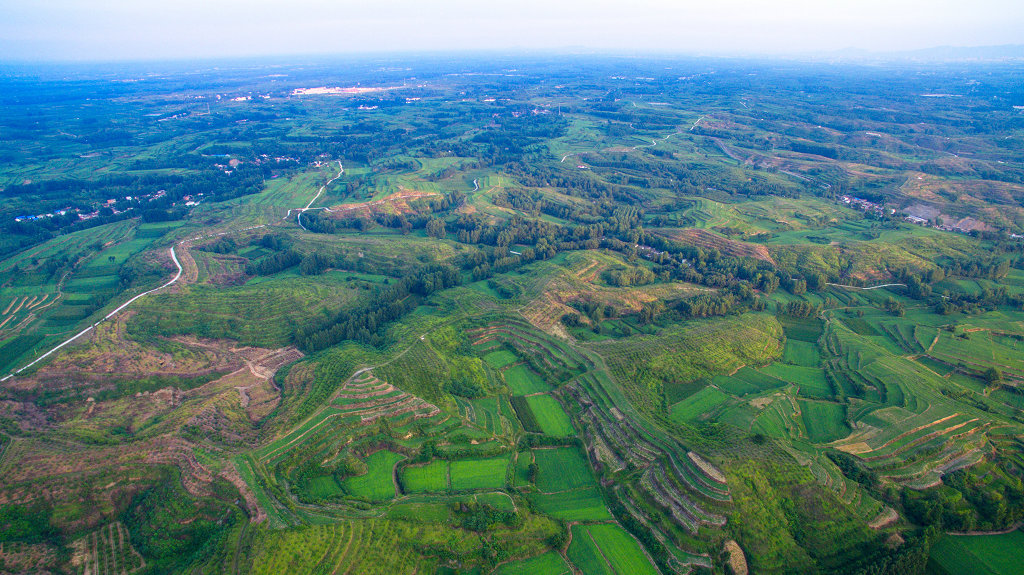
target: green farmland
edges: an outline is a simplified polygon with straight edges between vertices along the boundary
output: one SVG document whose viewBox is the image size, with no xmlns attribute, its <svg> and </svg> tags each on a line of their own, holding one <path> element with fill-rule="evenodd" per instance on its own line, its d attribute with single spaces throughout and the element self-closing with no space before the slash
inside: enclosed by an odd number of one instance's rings
<svg viewBox="0 0 1024 575">
<path fill-rule="evenodd" d="M 553 436 L 567 436 L 575 433 L 571 422 L 559 403 L 549 395 L 534 395 L 526 398 L 526 404 L 537 423 L 541 432 Z"/>
<path fill-rule="evenodd" d="M 506 483 L 506 473 L 510 460 L 506 457 L 497 457 L 499 458 L 460 460 L 451 462 L 450 471 L 452 489 L 459 490 L 467 490 L 495 488 L 503 488 Z"/>
<path fill-rule="evenodd" d="M 658 572 L 650 563 L 637 542 L 626 532 L 617 525 L 604 524 L 587 526 L 573 526 L 573 542 L 568 551 L 568 555 L 572 561 L 587 573 L 606 574 L 632 573 L 639 574 L 654 574 Z"/>
<path fill-rule="evenodd" d="M 940 575 L 950 575 L 954 573 L 969 575 L 1015 575 L 1024 572 L 1021 562 L 1020 551 L 1024 542 L 1024 532 L 1017 530 L 1010 533 L 999 535 L 967 536 L 944 536 L 932 547 L 929 565 L 933 574 Z"/>
<path fill-rule="evenodd" d="M 1024 522 L 1024 126 L 1019 49 L 1006 46 L 941 66 L 919 57 L 852 66 L 843 58 L 821 62 L 629 56 L 439 55 L 123 64 L 12 62 L 0 67 L 0 572 L 15 573 L 714 574 L 724 573 L 863 575 L 1019 573 L 1020 531 L 991 536 Z"/>
<path fill-rule="evenodd" d="M 403 468 L 401 476 L 403 489 L 408 492 L 443 492 L 449 488 L 448 471 L 448 463 L 444 461 L 434 461 L 426 465 L 418 466 L 410 466 Z"/>
<path fill-rule="evenodd" d="M 395 494 L 395 487 L 392 480 L 393 471 L 395 464 L 402 460 L 403 456 L 387 451 L 379 451 L 366 458 L 367 473 L 363 475 L 349 478 L 342 482 L 341 488 L 351 495 L 377 501 L 393 498 Z"/>
</svg>

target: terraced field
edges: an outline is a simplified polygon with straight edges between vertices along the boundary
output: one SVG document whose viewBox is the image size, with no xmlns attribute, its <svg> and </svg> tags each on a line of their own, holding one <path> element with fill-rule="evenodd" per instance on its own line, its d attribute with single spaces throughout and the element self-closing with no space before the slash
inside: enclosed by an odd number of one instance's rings
<svg viewBox="0 0 1024 575">
<path fill-rule="evenodd" d="M 639 544 L 619 526 L 614 524 L 600 524 L 587 526 L 577 525 L 572 527 L 573 537 L 567 554 L 573 562 L 587 573 L 602 574 L 655 574 L 659 572 L 650 563 Z"/>
<path fill-rule="evenodd" d="M 558 553 L 550 552 L 531 558 L 510 562 L 500 566 L 494 571 L 494 575 L 565 575 L 571 573 L 571 570 L 563 558 Z"/>
<path fill-rule="evenodd" d="M 438 408 L 414 396 L 409 395 L 366 372 L 362 376 L 347 383 L 332 403 L 334 412 L 346 418 L 358 418 L 359 424 L 369 424 L 381 418 L 392 420 L 406 418 L 430 418 L 441 413 Z"/>
<path fill-rule="evenodd" d="M 1024 286 L 1022 180 L 1016 64 L 853 68 L 716 62 L 616 60 L 591 57 L 577 62 L 434 61 L 324 67 L 197 70 L 126 76 L 113 70 L 100 81 L 72 75 L 55 101 L 53 82 L 15 77 L 0 113 L 0 186 L 14 209 L 52 209 L 65 193 L 83 210 L 109 191 L 118 211 L 99 220 L 0 222 L 0 377 L 175 272 L 166 247 L 176 245 L 184 280 L 146 298 L 26 372 L 0 381 L 0 571 L 103 573 L 539 573 L 543 574 L 870 573 L 913 569 L 930 542 L 932 573 L 1016 573 L 1019 532 L 975 537 L 941 536 L 942 531 L 1000 531 L 1024 518 Z M 975 228 L 963 234 L 905 222 L 903 211 Z M 164 201 L 125 209 L 126 196 L 162 190 Z M 192 85 L 217 87 L 217 99 L 181 91 Z"/>
<path fill-rule="evenodd" d="M 1006 534 L 969 536 L 944 536 L 931 549 L 929 566 L 933 568 L 933 572 L 942 575 L 951 575 L 957 573 L 966 573 L 982 575 L 1009 575 L 1022 572 L 1019 551 L 1024 543 L 1024 532 L 1017 530 Z"/>
</svg>

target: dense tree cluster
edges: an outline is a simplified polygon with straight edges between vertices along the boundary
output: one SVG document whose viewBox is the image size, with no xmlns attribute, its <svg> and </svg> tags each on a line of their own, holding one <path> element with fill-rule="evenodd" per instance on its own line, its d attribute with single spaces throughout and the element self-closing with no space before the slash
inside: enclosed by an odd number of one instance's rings
<svg viewBox="0 0 1024 575">
<path fill-rule="evenodd" d="M 452 287 L 461 283 L 461 276 L 457 270 L 449 266 L 431 265 L 415 270 L 399 281 L 393 282 L 376 294 L 367 302 L 352 309 L 346 309 L 326 319 L 300 329 L 295 339 L 298 346 L 307 351 L 319 351 L 345 340 L 353 340 L 373 345 L 384 343 L 382 331 L 386 325 L 415 309 L 424 297 L 436 291 Z"/>
</svg>

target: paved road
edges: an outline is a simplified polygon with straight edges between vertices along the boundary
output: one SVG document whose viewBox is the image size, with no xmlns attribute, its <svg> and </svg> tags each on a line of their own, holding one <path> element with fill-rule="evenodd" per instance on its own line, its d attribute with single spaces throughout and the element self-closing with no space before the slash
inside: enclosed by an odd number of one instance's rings
<svg viewBox="0 0 1024 575">
<path fill-rule="evenodd" d="M 27 369 L 46 358 L 52 354 L 86 334 L 104 321 L 112 317 L 132 303 L 144 296 L 170 286 L 177 282 L 182 275 L 183 269 L 176 255 L 175 246 L 170 247 L 170 254 L 173 261 L 178 269 L 176 275 L 168 282 L 158 287 L 139 294 L 135 296 L 96 322 L 77 334 L 59 344 L 27 365 L 4 377 L 0 381 L 5 381 Z"/>
<path fill-rule="evenodd" d="M 339 172 L 335 177 L 329 180 L 319 189 L 318 193 L 314 196 L 304 208 L 298 210 L 297 218 L 297 222 L 304 231 L 308 231 L 301 222 L 301 216 L 303 212 L 309 210 L 312 205 L 322 194 L 327 186 L 342 176 L 344 172 L 344 169 L 341 161 L 338 161 L 339 165 Z M 289 210 L 288 215 L 284 216 L 287 218 L 292 210 Z"/>
<path fill-rule="evenodd" d="M 898 283 L 881 284 L 879 285 L 868 287 L 863 287 L 841 284 L 830 283 L 826 282 L 826 285 L 855 289 L 866 290 L 871 290 L 888 287 L 906 287 L 906 284 Z"/>
<path fill-rule="evenodd" d="M 30 363 L 0 379 L 1 383 L 31 367 L 92 330 L 101 323 L 111 318 L 137 300 L 145 296 L 166 288 L 178 282 L 184 270 L 177 256 L 175 248 L 184 244 L 209 237 L 225 235 L 265 227 L 265 225 L 258 225 L 209 235 L 186 239 L 171 247 L 169 251 L 171 258 L 177 268 L 177 273 L 172 279 L 160 286 L 136 295 L 97 321 L 80 332 L 57 345 Z"/>
</svg>

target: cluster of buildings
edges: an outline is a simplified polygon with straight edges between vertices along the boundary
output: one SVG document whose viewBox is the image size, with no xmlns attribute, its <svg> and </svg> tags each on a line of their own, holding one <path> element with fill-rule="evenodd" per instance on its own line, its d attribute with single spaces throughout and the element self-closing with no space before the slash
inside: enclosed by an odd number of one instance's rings
<svg viewBox="0 0 1024 575">
<path fill-rule="evenodd" d="M 17 222 L 34 221 L 46 218 L 50 218 L 56 216 L 64 216 L 69 212 L 74 210 L 70 207 L 66 207 L 59 210 L 47 213 L 35 215 L 24 215 L 16 217 L 15 220 Z"/>
<path fill-rule="evenodd" d="M 25 222 L 36 221 L 57 216 L 64 216 L 70 213 L 77 213 L 79 220 L 88 220 L 100 216 L 100 209 L 109 208 L 115 215 L 124 212 L 115 207 L 119 200 L 115 198 L 104 200 L 99 208 L 91 212 L 83 212 L 71 207 L 67 207 L 47 213 L 34 215 L 23 215 L 15 218 L 15 222 Z M 132 202 L 149 202 L 157 200 L 166 196 L 166 190 L 160 190 L 156 192 L 139 196 L 125 196 L 122 200 Z M 202 198 L 190 196 L 185 196 L 186 206 L 198 205 Z M 201 196 L 204 194 L 200 193 L 195 196 Z"/>
<path fill-rule="evenodd" d="M 914 204 L 901 210 L 904 221 L 921 226 L 930 226 L 938 230 L 962 233 L 969 233 L 979 231 L 993 231 L 991 227 L 981 221 L 971 217 L 955 218 L 941 213 L 939 209 L 921 204 Z M 897 210 L 891 208 L 887 208 L 867 200 L 851 196 L 845 195 L 840 198 L 843 204 L 880 216 L 884 214 L 895 215 Z"/>
<path fill-rule="evenodd" d="M 841 201 L 848 206 L 858 208 L 866 212 L 872 212 L 878 215 L 883 215 L 885 212 L 885 208 L 881 205 L 868 200 L 846 195 L 841 196 Z M 890 208 L 887 212 L 891 215 L 895 213 L 894 209 Z"/>
</svg>

